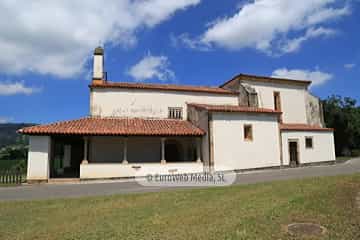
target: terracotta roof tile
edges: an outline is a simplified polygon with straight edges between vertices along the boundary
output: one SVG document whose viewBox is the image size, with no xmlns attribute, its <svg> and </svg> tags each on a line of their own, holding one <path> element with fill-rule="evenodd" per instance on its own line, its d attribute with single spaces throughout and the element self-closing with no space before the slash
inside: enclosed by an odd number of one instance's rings
<svg viewBox="0 0 360 240">
<path fill-rule="evenodd" d="M 334 129 L 332 128 L 324 128 L 320 126 L 304 124 L 281 124 L 280 127 L 281 130 L 284 131 L 334 131 Z"/>
<path fill-rule="evenodd" d="M 277 114 L 281 114 L 281 111 L 273 110 L 274 109 L 261 108 L 249 107 L 234 105 L 216 105 L 202 104 L 192 103 L 188 103 L 189 106 L 191 106 L 202 109 L 214 112 L 235 112 L 254 113 L 262 113 Z"/>
<path fill-rule="evenodd" d="M 237 95 L 238 93 L 232 91 L 217 87 L 197 86 L 184 85 L 164 84 L 135 83 L 117 82 L 106 82 L 102 83 L 93 83 L 88 87 L 93 88 L 117 88 L 140 89 L 152 89 L 156 90 L 177 91 L 198 92 L 202 92 L 220 94 L 224 94 Z"/>
<path fill-rule="evenodd" d="M 200 136 L 205 135 L 204 131 L 196 127 L 189 122 L 183 120 L 161 119 L 122 118 L 113 118 L 87 117 L 75 120 L 59 122 L 45 125 L 40 125 L 24 128 L 19 130 L 19 133 L 30 135 L 108 135 L 119 136 L 123 135 L 140 136 Z"/>
</svg>

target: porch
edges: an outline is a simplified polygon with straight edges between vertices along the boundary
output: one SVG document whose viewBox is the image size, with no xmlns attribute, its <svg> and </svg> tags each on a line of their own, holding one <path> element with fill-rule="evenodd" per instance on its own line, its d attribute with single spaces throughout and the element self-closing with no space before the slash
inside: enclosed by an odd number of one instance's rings
<svg viewBox="0 0 360 240">
<path fill-rule="evenodd" d="M 35 126 L 22 129 L 20 133 L 31 135 L 28 162 L 28 179 L 33 181 L 63 178 L 97 179 L 106 178 L 119 178 L 141 176 L 149 174 L 186 173 L 203 172 L 204 165 L 202 159 L 207 150 L 203 143 L 205 132 L 187 121 L 167 119 L 107 118 L 88 117 L 76 120 L 60 122 L 52 124 Z"/>
<path fill-rule="evenodd" d="M 102 136 L 93 136 L 79 137 L 51 137 L 53 151 L 50 160 L 50 178 L 74 178 L 78 177 L 81 179 L 121 178 L 125 177 L 144 176 L 148 174 L 191 173 L 203 171 L 203 165 L 201 157 L 201 138 L 197 137 L 124 137 Z"/>
</svg>

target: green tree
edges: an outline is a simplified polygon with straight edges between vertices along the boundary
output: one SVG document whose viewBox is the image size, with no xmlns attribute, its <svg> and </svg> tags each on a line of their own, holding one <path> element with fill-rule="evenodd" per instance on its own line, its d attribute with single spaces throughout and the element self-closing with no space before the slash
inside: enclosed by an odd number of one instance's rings
<svg viewBox="0 0 360 240">
<path fill-rule="evenodd" d="M 340 96 L 334 95 L 330 97 L 323 101 L 324 114 L 326 126 L 330 127 L 335 129 L 334 135 L 335 139 L 335 147 L 337 155 L 349 155 L 356 150 L 360 149 L 360 107 L 357 105 L 356 100 L 348 97 L 344 98 Z"/>
</svg>

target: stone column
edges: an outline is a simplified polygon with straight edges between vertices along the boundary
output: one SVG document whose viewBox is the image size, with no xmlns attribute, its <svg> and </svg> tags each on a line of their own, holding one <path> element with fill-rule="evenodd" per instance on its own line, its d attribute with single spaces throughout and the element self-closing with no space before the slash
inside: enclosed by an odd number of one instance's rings
<svg viewBox="0 0 360 240">
<path fill-rule="evenodd" d="M 81 164 L 88 164 L 88 138 L 86 137 L 84 137 L 84 152 L 83 154 L 84 156 Z"/>
<path fill-rule="evenodd" d="M 161 164 L 166 164 L 165 153 L 165 144 L 166 138 L 161 138 Z"/>
<path fill-rule="evenodd" d="M 123 141 L 123 159 L 122 163 L 124 164 L 128 164 L 127 157 L 127 146 L 128 140 L 126 136 Z"/>
<path fill-rule="evenodd" d="M 202 162 L 201 157 L 201 138 L 197 138 L 196 141 L 196 152 L 197 158 L 196 162 L 200 163 Z"/>
</svg>

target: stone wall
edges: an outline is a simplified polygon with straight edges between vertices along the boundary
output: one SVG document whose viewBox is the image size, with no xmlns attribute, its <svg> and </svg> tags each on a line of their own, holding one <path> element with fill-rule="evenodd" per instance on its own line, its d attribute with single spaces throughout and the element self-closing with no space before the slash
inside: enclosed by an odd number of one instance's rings
<svg viewBox="0 0 360 240">
<path fill-rule="evenodd" d="M 323 110 L 321 102 L 319 98 L 314 96 L 308 92 L 306 92 L 305 97 L 306 107 L 306 111 L 307 123 L 311 125 L 318 125 L 324 127 L 325 127 L 323 114 Z"/>
</svg>

